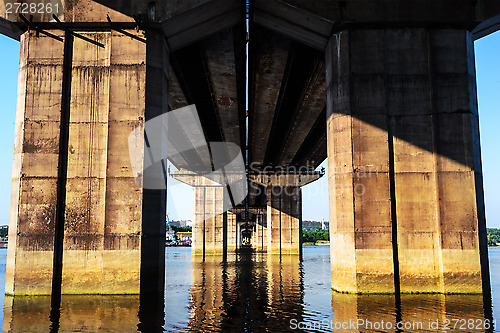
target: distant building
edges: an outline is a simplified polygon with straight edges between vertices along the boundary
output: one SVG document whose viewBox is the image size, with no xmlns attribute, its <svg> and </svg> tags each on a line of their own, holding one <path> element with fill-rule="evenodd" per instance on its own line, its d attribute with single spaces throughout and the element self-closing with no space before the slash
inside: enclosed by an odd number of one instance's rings
<svg viewBox="0 0 500 333">
<path fill-rule="evenodd" d="M 181 227 L 192 227 L 192 220 L 179 220 L 173 221 L 174 220 L 170 221 L 170 225 L 172 226 Z"/>
<path fill-rule="evenodd" d="M 306 231 L 315 230 L 329 229 L 329 222 L 327 221 L 303 221 L 302 224 L 302 230 Z"/>
<path fill-rule="evenodd" d="M 187 242 L 191 243 L 192 241 L 192 232 L 177 232 L 176 235 L 179 241 L 182 242 Z"/>
</svg>

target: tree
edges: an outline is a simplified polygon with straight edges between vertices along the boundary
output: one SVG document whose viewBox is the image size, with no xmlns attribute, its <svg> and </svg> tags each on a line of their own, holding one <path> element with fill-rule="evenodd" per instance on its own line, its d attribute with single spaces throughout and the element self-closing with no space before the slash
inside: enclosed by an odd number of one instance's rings
<svg viewBox="0 0 500 333">
<path fill-rule="evenodd" d="M 322 240 L 329 241 L 329 231 L 330 230 L 327 229 L 323 230 L 316 230 L 304 231 L 302 232 L 303 238 L 302 237 L 303 243 L 308 242 L 314 243 L 319 240 Z"/>
<path fill-rule="evenodd" d="M 496 246 L 499 242 L 500 244 L 500 229 L 488 228 L 487 231 L 487 242 L 488 246 Z"/>
<path fill-rule="evenodd" d="M 8 226 L 6 225 L 4 226 L 0 226 L 0 237 L 7 237 L 8 233 Z"/>
</svg>

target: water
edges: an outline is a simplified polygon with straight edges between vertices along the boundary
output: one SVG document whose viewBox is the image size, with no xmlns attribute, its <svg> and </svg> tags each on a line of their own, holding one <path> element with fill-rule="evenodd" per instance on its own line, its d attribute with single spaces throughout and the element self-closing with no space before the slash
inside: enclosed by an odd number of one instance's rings
<svg viewBox="0 0 500 333">
<path fill-rule="evenodd" d="M 208 257 L 204 263 L 198 258 L 192 258 L 190 248 L 166 248 L 166 268 L 165 313 L 156 311 L 159 307 L 150 302 L 144 302 L 139 313 L 140 300 L 138 296 L 62 296 L 60 318 L 56 321 L 50 319 L 50 297 L 3 297 L 5 274 L 6 250 L 0 248 L 0 301 L 3 306 L 3 330 L 7 332 L 42 332 L 57 331 L 53 322 L 57 322 L 59 332 L 136 332 L 139 326 L 144 332 L 164 331 L 171 332 L 329 332 L 333 331 L 352 332 L 494 332 L 484 329 L 484 312 L 482 295 L 403 295 L 398 303 L 393 295 L 350 295 L 333 293 L 330 288 L 329 247 L 304 247 L 304 254 L 302 263 L 296 256 L 277 257 L 258 254 L 242 254 L 230 257 L 227 264 L 222 264 L 219 257 Z M 493 317 L 497 317 L 496 311 L 500 306 L 500 248 L 490 248 L 490 262 L 493 296 Z M 395 324 L 400 323 L 404 329 L 396 330 Z M 447 323 L 449 330 L 443 329 Z"/>
</svg>

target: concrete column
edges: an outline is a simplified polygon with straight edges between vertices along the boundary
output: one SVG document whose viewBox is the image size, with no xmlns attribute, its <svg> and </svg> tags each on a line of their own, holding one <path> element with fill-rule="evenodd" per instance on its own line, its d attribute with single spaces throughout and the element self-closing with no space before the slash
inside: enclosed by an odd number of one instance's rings
<svg viewBox="0 0 500 333">
<path fill-rule="evenodd" d="M 219 186 L 200 186 L 194 188 L 194 203 L 193 212 L 194 216 L 193 231 L 192 254 L 197 255 L 211 255 L 215 254 L 219 255 L 223 255 L 223 218 L 224 220 L 223 212 L 224 188 Z M 228 232 L 230 228 L 230 220 L 232 217 L 228 216 Z M 194 176 L 203 181 L 204 177 Z M 210 182 L 211 180 L 206 180 Z"/>
<path fill-rule="evenodd" d="M 259 228 L 260 232 L 259 244 L 259 248 L 261 252 L 266 252 L 267 250 L 267 215 L 265 214 L 259 214 L 258 217 L 260 221 L 257 227 Z"/>
<path fill-rule="evenodd" d="M 20 47 L 20 54 L 14 152 L 8 250 L 6 272 L 6 286 L 5 290 L 7 294 L 50 294 L 53 268 L 55 223 L 55 212 L 57 201 L 57 174 L 61 101 L 62 91 L 63 43 L 45 36 L 35 37 L 36 32 L 21 34 Z M 62 38 L 64 33 L 57 33 Z"/>
<path fill-rule="evenodd" d="M 236 222 L 236 214 L 233 213 L 229 211 L 227 213 L 228 235 L 227 233 L 228 241 L 228 245 L 227 249 L 228 253 L 233 252 L 235 251 L 236 247 L 236 227 L 237 229 Z"/>
<path fill-rule="evenodd" d="M 231 204 L 227 189 L 212 179 L 202 176 L 195 173 L 184 170 L 172 173 L 173 178 L 193 187 L 193 216 L 194 220 L 193 225 L 192 255 L 223 255 L 225 246 L 227 251 L 234 251 L 237 241 L 237 231 L 236 214 L 224 210 L 231 207 Z M 226 222 L 228 227 L 223 227 Z"/>
<path fill-rule="evenodd" d="M 166 176 L 167 139 L 165 131 L 161 131 L 161 135 L 144 135 L 148 140 L 148 144 L 151 149 L 144 147 L 144 154 L 138 156 L 147 162 L 146 154 L 152 155 L 161 160 L 153 160 L 153 167 L 145 168 L 143 176 L 143 185 L 142 196 L 139 207 L 142 211 L 141 253 L 140 286 L 141 296 L 150 294 L 155 301 L 156 306 L 151 299 L 141 300 L 141 310 L 138 317 L 145 317 L 144 321 L 148 321 L 150 316 L 162 319 L 154 325 L 155 329 L 162 326 L 163 301 L 165 271 L 166 214 L 167 190 Z M 147 31 L 146 36 L 147 40 L 146 49 L 146 83 L 140 88 L 145 89 L 144 95 L 145 107 L 144 121 L 148 121 L 168 112 L 168 74 L 169 52 L 165 39 L 162 35 L 152 31 Z M 153 179 L 153 183 L 164 181 L 165 189 L 149 189 L 145 185 Z M 134 73 L 132 69 L 127 79 L 134 80 Z M 127 198 L 126 192 L 122 192 L 121 196 Z M 131 89 L 137 88 L 132 84 L 128 84 Z M 168 124 L 163 123 L 163 128 L 167 128 Z M 128 38 L 129 43 L 136 42 Z M 141 327 L 146 330 L 152 327 Z M 153 143 L 152 136 L 157 140 Z M 161 117 L 163 122 L 166 117 Z M 160 156 L 156 156 L 160 150 Z M 123 222 L 127 221 L 126 217 Z"/>
<path fill-rule="evenodd" d="M 267 189 L 267 253 L 276 254 L 299 254 L 301 245 L 300 242 L 300 235 L 301 231 L 299 227 L 300 221 L 300 187 L 285 187 L 269 186 Z"/>
<path fill-rule="evenodd" d="M 64 236 L 62 243 L 62 281 L 61 292 L 65 294 L 139 294 L 141 273 L 163 272 L 162 256 L 164 243 L 157 237 L 164 237 L 165 191 L 143 190 L 134 177 L 129 156 L 128 137 L 135 128 L 166 110 L 167 78 L 162 79 L 152 74 L 150 68 L 168 61 L 166 49 L 160 44 L 151 42 L 147 52 L 145 43 L 113 31 L 103 32 L 80 32 L 86 37 L 105 45 L 101 47 L 77 38 L 66 57 L 70 59 L 69 96 L 63 96 L 63 43 L 46 36 L 28 32 L 22 36 L 17 115 L 10 232 L 6 281 L 6 294 L 50 294 L 53 275 L 53 263 L 60 259 L 54 257 L 57 207 L 62 207 L 64 219 L 61 225 Z M 64 97 L 69 102 L 68 149 L 60 154 L 61 111 L 64 107 Z M 63 190 L 65 203 L 57 202 L 58 184 L 65 184 Z M 67 160 L 67 170 L 58 170 L 59 159 Z M 155 48 L 163 55 L 157 60 L 149 48 Z M 144 147 L 140 146 L 137 159 L 142 160 Z M 163 281 L 149 281 L 149 285 L 160 284 L 163 291 Z M 155 85 L 146 85 L 146 74 Z M 151 264 L 153 255 L 157 260 Z"/>
<path fill-rule="evenodd" d="M 256 227 L 255 235 L 253 240 L 253 244 L 252 244 L 255 250 L 259 252 L 265 252 L 267 249 L 267 228 L 265 227 L 266 223 L 267 216 L 259 213 L 260 214 L 256 214 L 256 220 L 255 229 Z"/>
<path fill-rule="evenodd" d="M 474 293 L 483 291 L 482 277 L 488 279 L 487 258 L 477 106 L 476 99 L 473 43 L 468 32 L 461 30 L 383 29 L 344 31 L 331 37 L 326 50 L 327 74 L 327 129 L 329 168 L 332 287 L 341 291 L 358 292 L 419 292 Z"/>
</svg>

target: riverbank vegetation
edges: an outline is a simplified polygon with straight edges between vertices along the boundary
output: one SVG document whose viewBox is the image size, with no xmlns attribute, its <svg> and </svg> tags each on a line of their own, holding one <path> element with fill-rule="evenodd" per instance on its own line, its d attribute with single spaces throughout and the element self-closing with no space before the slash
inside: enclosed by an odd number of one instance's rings
<svg viewBox="0 0 500 333">
<path fill-rule="evenodd" d="M 307 245 L 304 243 L 312 243 L 313 245 L 318 241 L 329 241 L 329 232 L 328 228 L 323 230 L 320 229 L 318 230 L 302 231 L 302 240 L 304 245 Z"/>
<path fill-rule="evenodd" d="M 171 227 L 174 232 L 192 232 L 192 227 L 186 226 L 188 227 L 183 227 L 172 225 Z M 167 224 L 166 229 L 168 231 L 169 231 L 169 227 Z"/>
<path fill-rule="evenodd" d="M 500 229 L 492 228 L 488 228 L 487 231 L 487 240 L 488 246 L 498 246 L 500 243 Z"/>
</svg>

